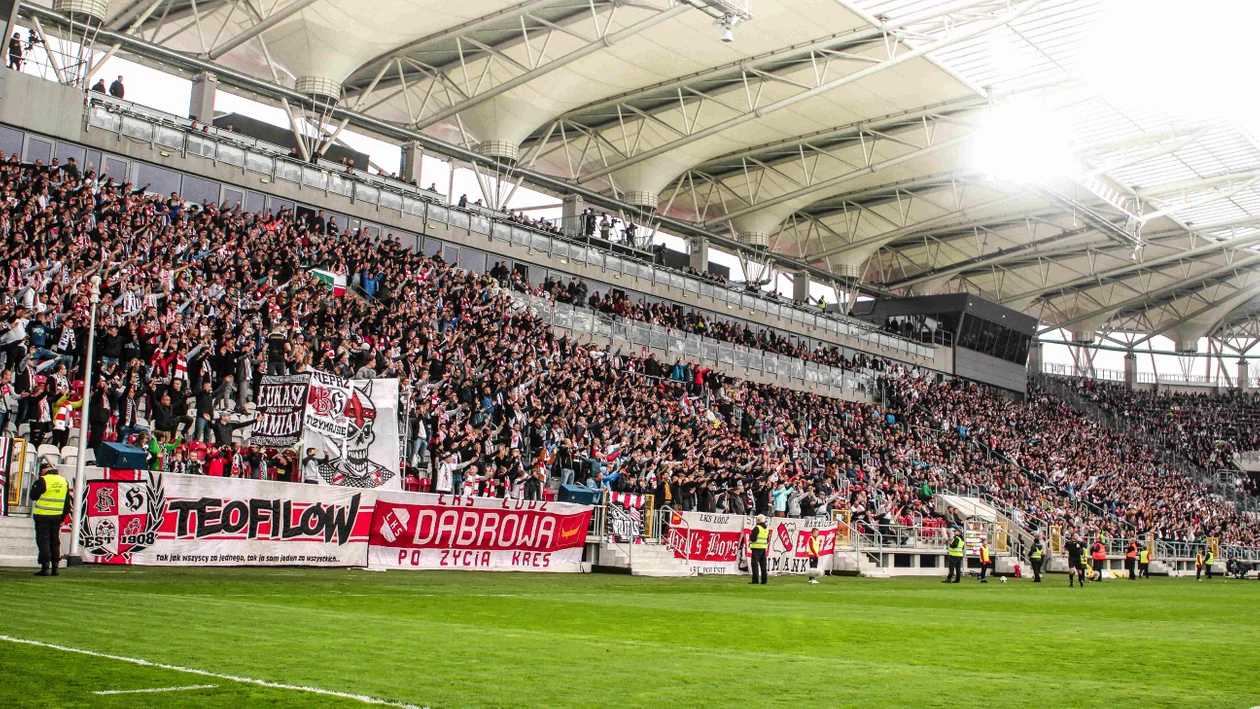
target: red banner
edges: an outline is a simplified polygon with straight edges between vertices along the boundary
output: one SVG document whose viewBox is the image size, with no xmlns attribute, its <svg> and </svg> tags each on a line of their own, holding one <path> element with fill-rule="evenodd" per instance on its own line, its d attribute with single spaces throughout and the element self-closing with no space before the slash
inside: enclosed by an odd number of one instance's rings
<svg viewBox="0 0 1260 709">
<path fill-rule="evenodd" d="M 566 503 L 383 491 L 378 496 L 369 541 L 369 564 L 374 567 L 426 570 L 441 569 L 566 572 L 578 572 L 591 516 L 591 507 Z"/>
</svg>

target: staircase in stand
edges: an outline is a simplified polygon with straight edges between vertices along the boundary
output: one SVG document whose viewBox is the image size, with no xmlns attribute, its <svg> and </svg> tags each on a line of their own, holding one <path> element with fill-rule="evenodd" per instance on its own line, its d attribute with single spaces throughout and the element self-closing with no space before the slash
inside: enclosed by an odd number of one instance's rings
<svg viewBox="0 0 1260 709">
<path fill-rule="evenodd" d="M 689 577 L 695 575 L 685 560 L 675 558 L 673 550 L 663 544 L 647 543 L 630 545 L 626 544 L 605 542 L 601 550 L 601 561 L 604 565 L 630 569 L 631 575 L 653 577 Z"/>
<path fill-rule="evenodd" d="M 0 567 L 15 567 L 38 568 L 33 521 L 30 516 L 0 516 Z"/>
</svg>

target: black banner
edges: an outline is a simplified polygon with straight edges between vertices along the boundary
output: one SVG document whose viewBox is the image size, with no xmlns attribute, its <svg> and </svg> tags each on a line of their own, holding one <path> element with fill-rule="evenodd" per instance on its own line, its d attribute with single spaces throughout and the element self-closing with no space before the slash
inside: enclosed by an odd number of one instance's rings
<svg viewBox="0 0 1260 709">
<path fill-rule="evenodd" d="M 282 448 L 290 447 L 301 439 L 307 392 L 310 378 L 309 374 L 292 375 L 265 375 L 261 379 L 256 400 L 257 416 L 252 427 L 249 445 Z"/>
</svg>

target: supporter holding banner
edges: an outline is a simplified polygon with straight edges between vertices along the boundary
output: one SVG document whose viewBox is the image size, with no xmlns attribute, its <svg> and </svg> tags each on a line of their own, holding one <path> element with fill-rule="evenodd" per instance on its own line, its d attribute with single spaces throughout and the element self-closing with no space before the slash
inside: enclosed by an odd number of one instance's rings
<svg viewBox="0 0 1260 709">
<path fill-rule="evenodd" d="M 456 496 L 441 494 L 383 491 L 378 494 L 370 535 L 369 562 L 372 567 L 423 570 L 453 569 L 503 571 L 580 572 L 582 555 L 592 511 L 592 507 L 576 504 L 501 498 Z"/>
<path fill-rule="evenodd" d="M 348 382 L 347 394 L 340 415 L 333 415 L 329 409 L 343 395 L 337 385 L 316 381 L 329 375 L 318 373 L 313 377 L 308 400 L 304 448 L 314 448 L 319 459 L 320 484 L 357 488 L 401 490 L 398 418 L 399 389 L 397 379 L 355 380 Z M 316 425 L 312 424 L 312 409 L 318 409 L 315 419 Z"/>
<path fill-rule="evenodd" d="M 644 511 L 647 496 L 624 493 L 610 492 L 608 496 L 607 512 L 608 524 L 607 532 L 613 541 L 620 542 L 636 542 L 642 539 L 645 533 L 644 520 L 645 516 Z"/>
<path fill-rule="evenodd" d="M 266 481 L 150 472 L 140 480 L 101 479 L 88 481 L 82 503 L 82 522 L 79 536 L 84 561 L 97 563 L 171 566 L 365 566 L 369 531 L 376 492 Z"/>
<path fill-rule="evenodd" d="M 293 375 L 264 375 L 261 379 L 256 400 L 257 412 L 252 427 L 248 445 L 278 448 L 287 448 L 298 442 L 302 437 L 303 422 L 311 374 Z"/>
</svg>

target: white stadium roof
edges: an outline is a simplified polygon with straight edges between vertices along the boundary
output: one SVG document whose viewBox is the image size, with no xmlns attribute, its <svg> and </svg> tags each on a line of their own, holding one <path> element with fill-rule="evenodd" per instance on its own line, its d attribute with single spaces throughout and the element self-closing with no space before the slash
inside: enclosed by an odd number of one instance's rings
<svg viewBox="0 0 1260 709">
<path fill-rule="evenodd" d="M 652 209 L 670 222 L 768 251 L 787 273 L 804 265 L 846 287 L 898 293 L 972 292 L 1038 316 L 1047 329 L 1062 327 L 1085 339 L 1099 330 L 1121 345 L 1161 333 L 1182 344 L 1207 336 L 1252 338 L 1260 308 L 1260 143 L 1249 133 L 1237 100 L 1214 103 L 1248 45 L 1231 40 L 1229 26 L 1248 22 L 1177 2 L 1112 0 L 465 0 L 108 0 L 102 47 L 118 40 L 120 53 L 183 71 L 218 66 L 224 84 L 272 99 L 308 95 L 307 114 L 335 97 L 338 109 L 325 114 L 396 141 L 417 134 L 495 159 L 545 191 L 596 193 L 625 208 Z M 43 0 L 22 5 L 49 24 L 102 0 Z"/>
</svg>

